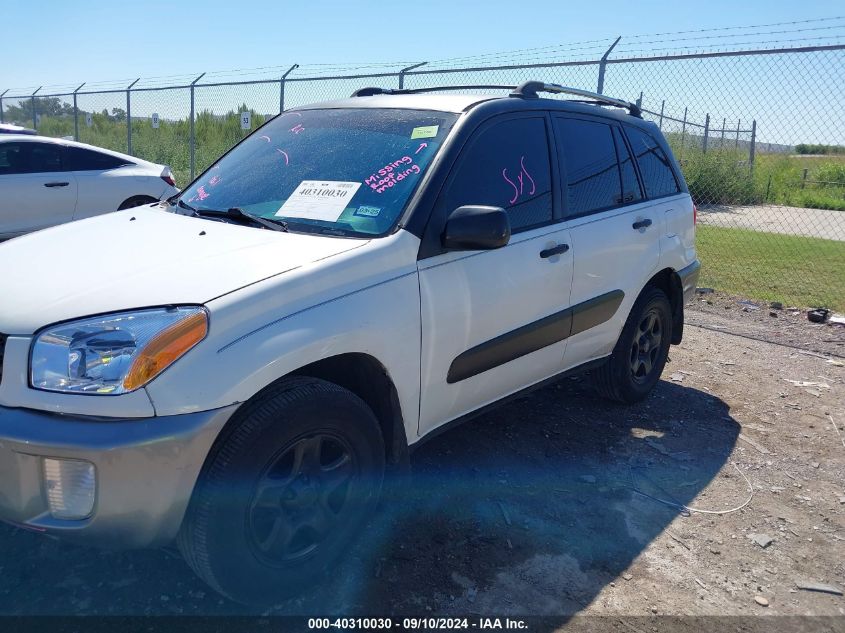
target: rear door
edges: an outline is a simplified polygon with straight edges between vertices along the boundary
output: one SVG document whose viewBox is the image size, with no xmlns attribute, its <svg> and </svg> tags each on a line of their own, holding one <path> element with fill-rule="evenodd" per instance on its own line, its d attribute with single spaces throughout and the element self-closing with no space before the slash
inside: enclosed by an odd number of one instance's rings
<svg viewBox="0 0 845 633">
<path fill-rule="evenodd" d="M 496 250 L 443 252 L 422 260 L 418 263 L 421 296 L 422 340 L 420 434 L 560 371 L 569 321 L 567 312 L 572 273 L 572 256 L 569 232 L 559 224 L 556 178 L 552 177 L 554 161 L 548 142 L 549 117 L 543 113 L 501 116 L 482 125 L 465 146 L 437 202 L 433 218 L 445 218 L 452 210 L 465 205 L 502 206 L 509 215 L 512 233 L 509 245 Z"/>
<path fill-rule="evenodd" d="M 659 225 L 663 218 L 657 204 L 646 200 L 631 153 L 620 126 L 611 119 L 568 114 L 554 117 L 554 127 L 564 183 L 564 195 L 567 223 L 571 233 L 575 258 L 571 302 L 576 313 L 565 357 L 565 366 L 572 367 L 609 354 L 613 348 L 633 303 L 644 284 L 657 270 L 659 259 Z"/>
<path fill-rule="evenodd" d="M 36 230 L 70 221 L 73 217 L 78 189 L 74 175 L 63 170 L 64 148 L 61 144 L 22 141 L 0 142 L 0 235 L 9 236 Z"/>
<path fill-rule="evenodd" d="M 143 185 L 141 178 L 124 173 L 121 168 L 133 164 L 127 160 L 85 148 L 69 146 L 67 150 L 68 167 L 77 180 L 79 189 L 77 206 L 74 219 L 80 219 L 117 210 L 122 203 L 132 196 L 146 193 L 147 187 Z"/>
</svg>

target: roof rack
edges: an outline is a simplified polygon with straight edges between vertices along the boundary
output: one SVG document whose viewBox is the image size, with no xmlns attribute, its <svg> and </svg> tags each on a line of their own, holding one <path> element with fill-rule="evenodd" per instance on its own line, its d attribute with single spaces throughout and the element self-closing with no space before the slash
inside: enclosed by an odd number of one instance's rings
<svg viewBox="0 0 845 633">
<path fill-rule="evenodd" d="M 362 97 L 378 95 L 405 94 L 413 94 L 439 91 L 477 89 L 487 89 L 510 90 L 510 97 L 530 99 L 539 98 L 538 92 L 545 92 L 557 94 L 569 94 L 587 98 L 586 103 L 596 103 L 602 105 L 609 105 L 626 109 L 633 116 L 642 118 L 641 108 L 637 104 L 581 89 L 537 81 L 527 81 L 515 87 L 506 85 L 488 85 L 484 84 L 470 85 L 441 86 L 411 89 L 396 89 L 376 87 L 367 87 L 359 89 L 352 93 L 351 97 Z"/>
<path fill-rule="evenodd" d="M 569 94 L 584 97 L 600 104 L 609 105 L 627 109 L 632 116 L 642 118 L 641 108 L 636 104 L 597 93 L 581 89 L 537 81 L 526 81 L 515 88 L 510 94 L 511 97 L 524 98 L 538 98 L 538 92 L 547 92 L 557 94 Z"/>
<path fill-rule="evenodd" d="M 398 89 L 375 87 L 367 87 L 359 89 L 352 93 L 350 97 L 362 97 L 378 95 L 405 94 L 412 94 L 441 91 L 456 90 L 481 89 L 514 90 L 514 86 L 505 85 L 471 84 L 471 85 L 438 86 L 410 89 Z"/>
</svg>

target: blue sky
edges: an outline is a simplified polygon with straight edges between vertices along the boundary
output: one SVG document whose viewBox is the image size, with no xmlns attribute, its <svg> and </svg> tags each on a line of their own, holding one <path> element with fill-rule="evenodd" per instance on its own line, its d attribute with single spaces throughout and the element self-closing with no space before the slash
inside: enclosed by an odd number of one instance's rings
<svg viewBox="0 0 845 633">
<path fill-rule="evenodd" d="M 693 29 L 773 23 L 845 14 L 842 0 L 710 0 L 706 3 L 641 1 L 570 2 L 559 0 L 489 0 L 482 2 L 443 0 L 377 2 L 312 0 L 296 3 L 277 0 L 254 0 L 247 2 L 208 0 L 91 0 L 81 3 L 64 0 L 0 0 L 0 14 L 5 25 L 0 38 L 0 89 L 110 80 L 303 63 L 314 64 L 404 60 L 431 60 L 586 41 L 621 35 L 673 32 Z"/>
</svg>

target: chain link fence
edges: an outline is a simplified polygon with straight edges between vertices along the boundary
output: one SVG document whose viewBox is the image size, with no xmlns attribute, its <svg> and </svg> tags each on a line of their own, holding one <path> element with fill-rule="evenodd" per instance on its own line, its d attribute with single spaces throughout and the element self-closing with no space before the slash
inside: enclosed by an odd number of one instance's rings
<svg viewBox="0 0 845 633">
<path fill-rule="evenodd" d="M 346 97 L 363 86 L 415 89 L 439 86 L 495 85 L 512 86 L 530 78 L 600 92 L 640 103 L 644 116 L 658 124 L 674 149 L 698 209 L 697 247 L 703 264 L 701 284 L 743 297 L 800 307 L 823 306 L 845 311 L 845 44 L 644 57 L 611 58 L 614 44 L 601 58 L 571 61 L 454 67 L 447 63 L 415 64 L 394 71 L 353 74 L 298 76 L 294 65 L 278 80 L 203 82 L 203 76 L 178 86 L 145 86 L 143 82 L 118 90 L 77 90 L 60 94 L 0 95 L 0 121 L 33 127 L 47 136 L 68 137 L 172 166 L 179 186 L 184 186 L 245 135 L 282 110 L 307 103 Z"/>
</svg>

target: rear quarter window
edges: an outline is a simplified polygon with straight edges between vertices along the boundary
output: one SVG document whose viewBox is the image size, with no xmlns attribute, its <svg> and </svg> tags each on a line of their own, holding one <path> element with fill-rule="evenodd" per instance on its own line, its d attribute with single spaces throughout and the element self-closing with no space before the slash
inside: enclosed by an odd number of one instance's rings
<svg viewBox="0 0 845 633">
<path fill-rule="evenodd" d="M 626 125 L 626 132 L 639 167 L 647 197 L 656 198 L 679 193 L 681 190 L 669 159 L 655 138 L 641 129 Z"/>
</svg>

